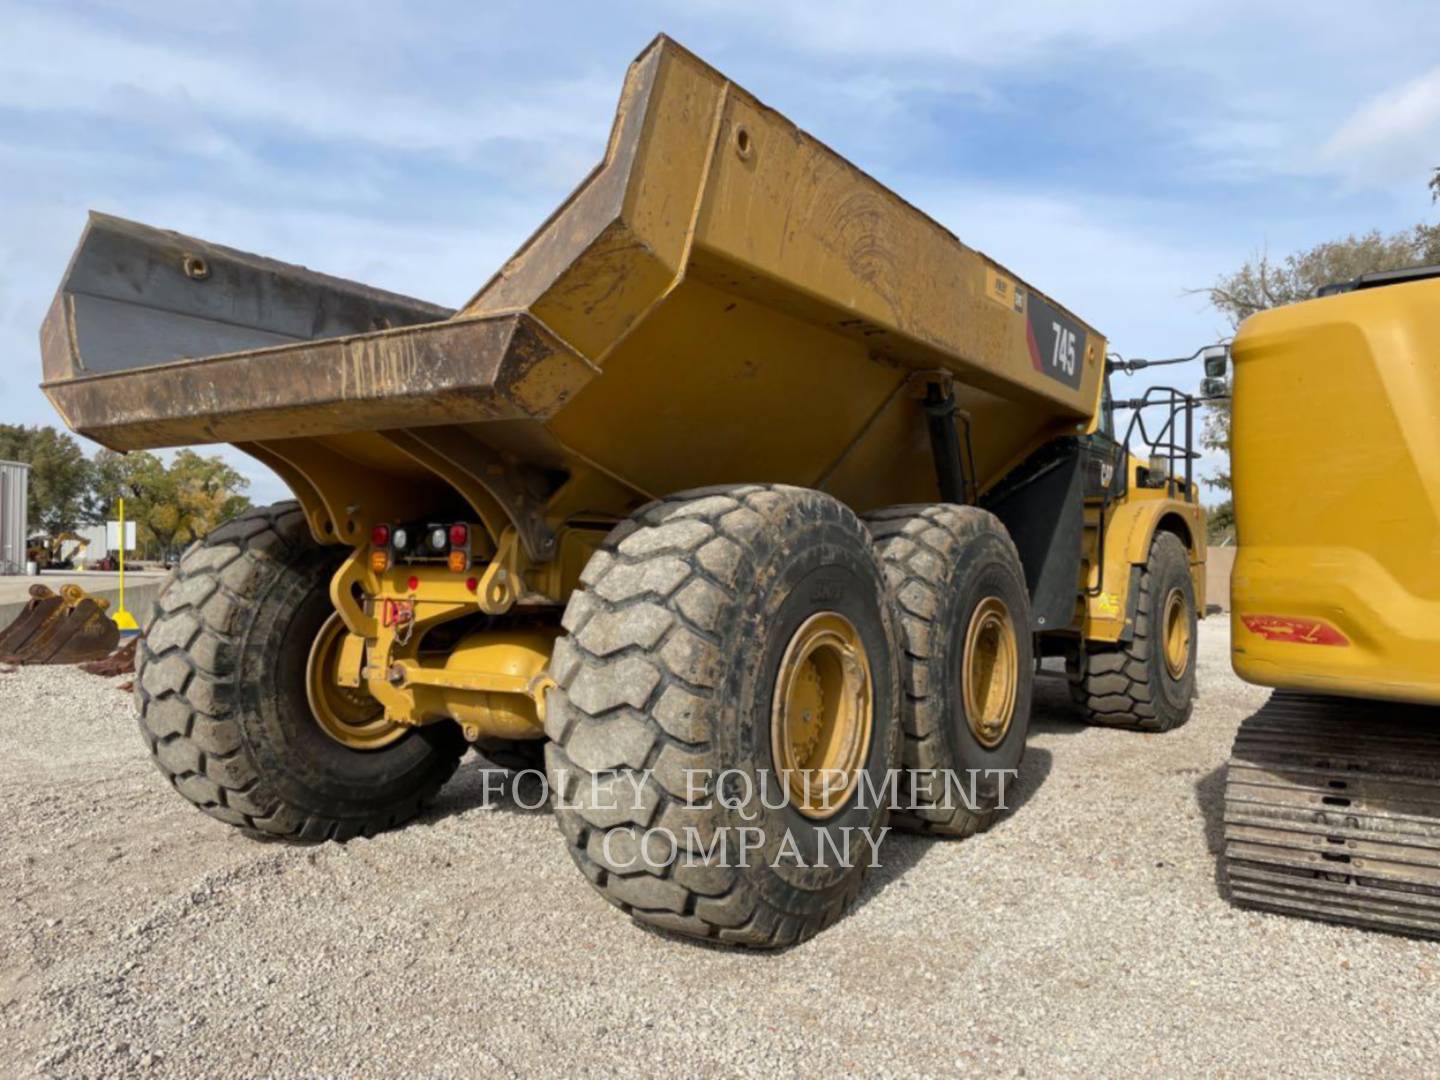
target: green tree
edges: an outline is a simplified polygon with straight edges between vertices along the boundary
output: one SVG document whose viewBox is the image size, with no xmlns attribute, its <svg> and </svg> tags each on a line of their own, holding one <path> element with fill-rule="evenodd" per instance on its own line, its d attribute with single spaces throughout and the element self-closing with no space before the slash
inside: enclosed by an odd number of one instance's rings
<svg viewBox="0 0 1440 1080">
<path fill-rule="evenodd" d="M 0 424 L 0 459 L 26 462 L 30 465 L 27 514 L 31 531 L 53 534 L 74 529 L 84 520 L 86 499 L 92 483 L 93 467 L 76 439 L 51 427 Z"/>
<path fill-rule="evenodd" d="M 137 541 L 144 548 L 153 548 L 163 557 L 174 556 L 184 544 L 206 534 L 250 505 L 243 491 L 249 481 L 217 456 L 205 456 L 190 450 L 179 451 L 168 466 L 159 456 L 144 451 L 124 455 L 105 450 L 98 453 L 94 465 L 95 480 L 92 503 L 96 520 L 114 519 L 119 497 L 125 497 L 127 518 L 136 522 Z"/>
<path fill-rule="evenodd" d="M 249 499 L 242 492 L 248 485 L 248 480 L 218 456 L 203 456 L 187 448 L 177 453 L 170 467 L 183 535 L 179 539 L 185 542 L 202 537 L 224 522 L 249 507 Z"/>
</svg>

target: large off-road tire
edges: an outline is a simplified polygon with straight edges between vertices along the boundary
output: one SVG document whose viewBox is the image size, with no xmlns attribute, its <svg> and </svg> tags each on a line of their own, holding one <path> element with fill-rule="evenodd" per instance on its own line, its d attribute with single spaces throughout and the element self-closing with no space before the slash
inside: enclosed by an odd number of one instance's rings
<svg viewBox="0 0 1440 1080">
<path fill-rule="evenodd" d="M 854 898 L 886 827 L 889 804 L 883 793 L 899 750 L 899 682 L 895 628 L 881 564 L 867 531 L 851 511 L 828 495 L 792 487 L 751 485 L 691 491 L 648 505 L 615 529 L 592 558 L 569 602 L 550 670 L 558 684 L 547 700 L 547 760 L 557 818 L 575 861 L 604 897 L 639 921 L 687 935 L 760 948 L 793 945 L 834 922 Z M 803 756 L 848 748 L 856 786 L 820 808 L 789 797 L 775 758 L 808 762 L 818 757 L 785 757 L 803 742 Z M 775 717 L 833 717 L 820 736 L 784 737 L 802 729 L 771 725 Z M 775 708 L 797 685 L 819 694 L 814 709 Z M 759 829 L 763 840 L 741 860 L 738 851 L 747 829 Z M 857 708 L 866 684 L 871 708 Z M 849 840 L 850 858 L 833 856 Z"/>
<path fill-rule="evenodd" d="M 1133 639 L 1110 647 L 1081 642 L 1082 652 L 1066 662 L 1072 700 L 1092 724 L 1162 733 L 1184 724 L 1191 714 L 1195 694 L 1198 639 L 1196 603 L 1186 547 L 1176 535 L 1164 531 L 1154 537 L 1146 564 L 1140 573 Z"/>
<path fill-rule="evenodd" d="M 903 649 L 902 672 L 905 681 L 903 766 L 908 778 L 916 781 L 893 824 L 913 831 L 963 837 L 988 829 L 1008 801 L 1025 748 L 1034 685 L 1029 599 L 1022 566 L 1010 535 L 996 516 L 976 507 L 939 504 L 898 506 L 869 514 L 866 521 L 880 549 L 899 615 Z M 967 679 L 976 684 L 967 697 Z"/>
<path fill-rule="evenodd" d="M 324 732 L 315 719 L 307 698 L 306 671 L 311 645 L 333 612 L 327 591 L 338 553 L 313 543 L 300 508 L 289 502 L 245 512 L 190 548 L 163 585 L 138 650 L 135 689 L 141 731 L 159 769 L 181 795 L 214 818 L 256 833 L 306 840 L 345 839 L 395 826 L 413 816 L 452 774 L 466 746 L 456 724 L 443 723 L 417 729 L 378 749 L 354 750 Z"/>
</svg>

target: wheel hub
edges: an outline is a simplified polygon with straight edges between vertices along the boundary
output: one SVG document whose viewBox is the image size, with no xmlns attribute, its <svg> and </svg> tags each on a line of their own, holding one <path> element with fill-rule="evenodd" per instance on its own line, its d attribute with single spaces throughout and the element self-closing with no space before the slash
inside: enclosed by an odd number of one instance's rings
<svg viewBox="0 0 1440 1080">
<path fill-rule="evenodd" d="M 349 748 L 359 750 L 375 750 L 389 745 L 406 733 L 406 726 L 386 719 L 382 707 L 365 688 L 341 686 L 337 681 L 341 643 L 347 631 L 339 613 L 334 613 L 324 623 L 313 644 L 307 661 L 306 678 L 307 699 L 316 722 L 327 735 Z"/>
<path fill-rule="evenodd" d="M 1019 680 L 1019 657 L 1014 623 L 1007 605 L 1000 598 L 991 596 L 982 600 L 973 613 L 967 632 L 962 667 L 963 697 L 968 724 L 976 740 L 987 748 L 994 748 L 1005 738 L 1013 719 Z"/>
<path fill-rule="evenodd" d="M 1167 670 L 1171 678 L 1178 680 L 1184 676 L 1188 668 L 1190 657 L 1191 634 L 1188 604 L 1182 589 L 1174 588 L 1168 593 L 1163 610 L 1163 650 Z"/>
<path fill-rule="evenodd" d="M 873 720 L 873 685 L 868 657 L 855 625 L 839 613 L 823 612 L 810 617 L 794 633 L 782 657 L 772 703 L 771 744 L 773 758 L 792 805 L 804 816 L 821 821 L 837 813 L 851 794 L 867 760 Z"/>
</svg>

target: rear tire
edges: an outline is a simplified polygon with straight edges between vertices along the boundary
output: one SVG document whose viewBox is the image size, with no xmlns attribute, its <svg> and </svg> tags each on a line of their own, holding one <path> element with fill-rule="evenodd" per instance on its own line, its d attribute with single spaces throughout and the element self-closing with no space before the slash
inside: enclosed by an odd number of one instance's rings
<svg viewBox="0 0 1440 1080">
<path fill-rule="evenodd" d="M 819 492 L 784 486 L 736 486 L 685 493 L 648 505 L 614 530 L 588 564 L 568 605 L 550 669 L 558 684 L 547 700 L 547 760 L 556 817 L 575 862 L 607 900 L 641 922 L 682 934 L 756 948 L 785 946 L 804 940 L 835 921 L 856 895 L 888 817 L 889 801 L 864 793 L 882 791 L 897 757 L 900 731 L 895 635 L 881 564 L 865 529 L 848 508 Z M 861 663 L 833 671 L 867 671 L 871 708 L 844 715 L 870 718 L 867 725 L 832 722 L 809 748 L 847 745 L 857 786 L 836 799 L 823 821 L 804 814 L 777 776 L 775 731 L 772 723 L 787 671 L 797 670 L 791 645 L 833 615 L 850 628 Z M 810 674 L 822 704 L 803 714 L 829 716 L 830 702 L 860 700 Z M 817 866 L 819 844 L 849 842 L 850 859 Z M 758 828 L 764 838 L 745 860 L 737 859 L 737 847 Z M 805 866 L 779 852 L 789 835 Z M 854 739 L 831 738 L 847 729 Z"/>
<path fill-rule="evenodd" d="M 1024 754 L 1034 684 L 1029 599 L 1022 566 L 1010 535 L 996 516 L 976 507 L 938 504 L 899 506 L 872 513 L 865 519 L 880 548 L 897 608 L 904 648 L 902 669 L 905 680 L 903 766 L 908 776 L 924 778 L 905 801 L 906 813 L 895 815 L 895 826 L 916 832 L 965 837 L 987 829 L 1003 809 L 1006 785 L 1012 784 Z M 985 617 L 998 601 L 1008 613 L 1013 633 L 1013 702 L 1004 731 L 987 730 L 980 716 L 972 725 L 965 689 L 967 643 L 974 620 Z M 945 786 L 952 775 L 961 786 Z"/>
<path fill-rule="evenodd" d="M 135 684 L 140 729 L 158 768 L 180 794 L 212 817 L 254 833 L 312 841 L 369 835 L 412 818 L 454 771 L 466 746 L 457 725 L 443 722 L 411 731 L 380 749 L 353 750 L 325 733 L 315 719 L 306 695 L 306 666 L 311 645 L 333 610 L 327 592 L 337 553 L 313 543 L 301 510 L 292 502 L 252 510 L 225 524 L 186 552 L 162 588 L 138 650 Z"/>
<path fill-rule="evenodd" d="M 1093 724 L 1155 733 L 1168 731 L 1185 723 L 1190 717 L 1195 696 L 1198 644 L 1196 607 L 1187 548 L 1173 533 L 1158 533 L 1153 540 L 1146 566 L 1140 572 L 1133 639 L 1108 647 L 1081 642 L 1082 654 L 1066 662 L 1072 700 Z"/>
</svg>

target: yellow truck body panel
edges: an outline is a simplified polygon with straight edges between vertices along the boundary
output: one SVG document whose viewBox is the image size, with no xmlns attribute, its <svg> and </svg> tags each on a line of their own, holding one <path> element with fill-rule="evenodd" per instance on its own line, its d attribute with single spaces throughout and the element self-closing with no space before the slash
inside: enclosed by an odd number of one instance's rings
<svg viewBox="0 0 1440 1080">
<path fill-rule="evenodd" d="M 1440 280 L 1433 278 L 1346 292 L 1257 314 L 1245 322 L 1234 340 L 1233 475 L 1239 547 L 1232 580 L 1232 658 L 1238 675 L 1260 685 L 1342 695 L 1440 704 Z"/>
</svg>

